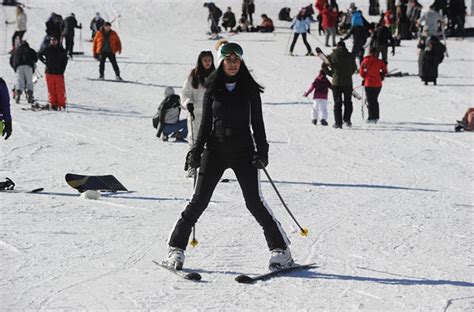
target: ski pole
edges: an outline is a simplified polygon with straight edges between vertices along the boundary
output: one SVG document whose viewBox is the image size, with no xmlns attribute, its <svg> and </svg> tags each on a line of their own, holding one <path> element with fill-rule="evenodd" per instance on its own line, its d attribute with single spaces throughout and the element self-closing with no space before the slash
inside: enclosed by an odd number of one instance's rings
<svg viewBox="0 0 474 312">
<path fill-rule="evenodd" d="M 190 242 L 190 244 L 192 247 L 196 247 L 198 244 L 198 242 L 196 238 L 196 227 L 194 224 L 192 231 L 192 238 Z M 190 126 L 191 134 L 191 141 L 194 146 L 194 137 L 193 126 L 193 122 L 192 118 L 190 118 L 191 122 L 190 121 L 191 127 Z M 196 168 L 193 177 L 193 187 L 195 190 L 197 179 L 197 170 Z"/>
<path fill-rule="evenodd" d="M 83 43 L 82 30 L 82 26 L 80 29 L 80 46 L 81 52 L 85 53 L 84 52 Z"/>
<path fill-rule="evenodd" d="M 279 198 L 285 208 L 293 220 L 299 228 L 300 230 L 300 232 L 299 232 L 301 236 L 307 236 L 309 232 L 307 228 L 302 228 L 284 201 L 282 197 L 279 192 L 270 176 L 261 160 L 258 160 L 263 170 L 270 182 Z"/>
<path fill-rule="evenodd" d="M 363 88 L 362 92 L 362 96 L 361 109 L 362 121 L 366 120 L 365 119 L 364 112 L 365 96 L 365 91 Z"/>
<path fill-rule="evenodd" d="M 284 55 L 287 55 L 287 53 L 290 43 L 291 38 L 293 34 L 292 30 L 289 35 L 285 50 Z"/>
</svg>

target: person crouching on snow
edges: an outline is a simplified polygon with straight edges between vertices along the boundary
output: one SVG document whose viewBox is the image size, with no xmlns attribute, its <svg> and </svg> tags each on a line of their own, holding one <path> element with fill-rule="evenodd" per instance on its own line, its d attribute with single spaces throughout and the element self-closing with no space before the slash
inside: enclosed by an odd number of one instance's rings
<svg viewBox="0 0 474 312">
<path fill-rule="evenodd" d="M 179 120 L 181 110 L 180 97 L 176 95 L 174 89 L 171 87 L 166 87 L 164 95 L 165 95 L 165 99 L 161 103 L 158 110 L 159 114 L 159 121 L 158 128 L 157 137 L 161 137 L 162 141 L 168 141 L 169 136 L 174 136 L 177 142 L 184 142 L 188 132 L 187 125 L 187 119 Z"/>
<path fill-rule="evenodd" d="M 331 83 L 327 78 L 325 73 L 323 69 L 321 69 L 318 75 L 312 83 L 307 91 L 303 95 L 306 97 L 312 92 L 314 91 L 313 99 L 312 112 L 312 123 L 317 126 L 318 117 L 321 112 L 321 125 L 326 126 L 328 125 L 327 121 L 328 115 L 327 105 L 328 101 L 327 99 L 328 95 L 328 89 L 331 88 Z"/>
</svg>

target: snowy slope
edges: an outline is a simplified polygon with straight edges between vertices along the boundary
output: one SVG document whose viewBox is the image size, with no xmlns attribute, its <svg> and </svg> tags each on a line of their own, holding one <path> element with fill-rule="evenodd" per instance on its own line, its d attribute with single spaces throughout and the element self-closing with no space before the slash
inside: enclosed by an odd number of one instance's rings
<svg viewBox="0 0 474 312">
<path fill-rule="evenodd" d="M 263 174 L 263 193 L 291 239 L 293 256 L 299 263 L 318 262 L 320 269 L 251 285 L 240 285 L 233 281 L 237 274 L 265 272 L 269 254 L 260 228 L 247 211 L 233 172 L 224 173 L 231 182 L 218 185 L 211 203 L 197 225 L 198 247 L 187 249 L 186 267 L 197 268 L 205 281 L 197 284 L 179 279 L 150 262 L 166 257 L 166 238 L 192 193 L 192 181 L 182 177 L 187 144 L 164 143 L 157 139 L 151 121 L 166 86 L 174 86 L 178 92 L 201 50 L 214 50 L 214 41 L 207 40 L 206 10 L 200 1 L 148 1 L 38 0 L 25 2 L 34 8 L 27 10 L 30 26 L 25 38 L 37 49 L 44 34 L 44 22 L 52 11 L 65 15 L 71 12 L 86 26 L 97 10 L 108 19 L 121 15 L 114 26 L 123 40 L 123 54 L 118 58 L 123 78 L 137 83 L 124 84 L 89 81 L 98 76 L 98 63 L 90 56 L 91 43 L 76 41 L 76 48 L 87 52 L 70 62 L 65 75 L 68 100 L 68 113 L 21 111 L 25 105 L 12 104 L 14 134 L 0 144 L 2 159 L 0 175 L 12 178 L 19 188 L 28 189 L 43 186 L 44 194 L 1 194 L 0 243 L 0 306 L 2 311 L 35 310 L 286 310 L 376 311 L 389 310 L 473 311 L 474 305 L 473 220 L 474 196 L 474 137 L 469 133 L 453 133 L 453 123 L 473 104 L 474 60 L 472 39 L 448 41 L 449 56 L 440 67 L 439 87 L 423 86 L 418 77 L 386 78 L 381 95 L 381 123 L 369 127 L 362 121 L 359 101 L 354 102 L 353 129 L 336 130 L 310 124 L 310 101 L 301 96 L 320 67 L 320 60 L 310 57 L 290 57 L 285 55 L 289 34 L 288 24 L 275 20 L 282 6 L 291 6 L 293 11 L 309 1 L 258 0 L 255 21 L 266 12 L 278 26 L 274 34 L 240 34 L 230 38 L 242 44 L 246 61 L 267 91 L 263 94 L 265 123 L 270 146 L 269 172 L 296 218 L 311 231 L 307 238 L 302 238 Z M 63 181 L 65 173 L 113 174 L 134 193 L 104 196 L 98 201 L 84 200 Z M 412 73 L 417 73 L 416 41 L 404 42 L 388 66 Z M 11 87 L 16 77 L 8 64 L 7 54 L 0 56 L 1 75 Z M 35 95 L 42 100 L 48 99 L 43 79 L 35 87 Z M 240 1 L 215 1 L 223 10 L 230 4 L 239 16 Z M 311 46 L 322 46 L 323 37 L 310 36 Z M 15 13 L 12 8 L 1 8 L 11 21 Z M 305 53 L 302 42 L 297 42 L 296 54 Z M 106 78 L 113 78 L 112 67 L 107 63 Z M 349 1 L 340 1 L 341 8 L 348 6 Z"/>
</svg>

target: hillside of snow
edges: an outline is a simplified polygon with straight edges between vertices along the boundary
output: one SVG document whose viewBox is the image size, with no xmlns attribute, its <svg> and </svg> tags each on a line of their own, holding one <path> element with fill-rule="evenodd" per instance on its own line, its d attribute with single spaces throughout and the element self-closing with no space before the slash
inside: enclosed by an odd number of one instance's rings
<svg viewBox="0 0 474 312">
<path fill-rule="evenodd" d="M 44 36 L 44 23 L 53 11 L 67 17 L 72 11 L 83 25 L 82 39 L 89 38 L 88 24 L 97 11 L 107 20 L 119 15 L 113 27 L 122 39 L 123 53 L 117 57 L 123 78 L 133 83 L 100 82 L 87 79 L 98 77 L 98 62 L 91 57 L 91 42 L 80 41 L 80 31 L 76 31 L 75 49 L 86 53 L 70 60 L 65 73 L 68 112 L 26 111 L 27 103 L 12 104 L 13 135 L 1 143 L 0 181 L 9 176 L 23 191 L 43 186 L 46 190 L 40 194 L 0 193 L 0 311 L 49 310 L 106 310 L 223 311 L 227 310 L 284 311 L 474 311 L 474 258 L 473 247 L 474 177 L 474 135 L 454 132 L 455 119 L 461 119 L 467 108 L 474 106 L 474 40 L 447 40 L 449 55 L 439 67 L 438 86 L 424 86 L 417 76 L 385 79 L 380 98 L 381 119 L 377 125 L 366 125 L 361 116 L 361 102 L 354 99 L 353 128 L 338 130 L 311 124 L 311 101 L 302 96 L 322 65 L 317 57 L 288 57 L 289 23 L 276 20 L 281 7 L 290 6 L 293 12 L 310 1 L 256 0 L 255 22 L 265 12 L 275 21 L 276 31 L 270 34 L 242 33 L 228 38 L 243 45 L 245 61 L 255 77 L 266 89 L 262 96 L 265 124 L 270 147 L 268 170 L 283 198 L 299 222 L 310 230 L 307 238 L 299 236 L 298 229 L 282 205 L 267 178 L 261 172 L 263 194 L 292 241 L 291 250 L 297 263 L 317 263 L 320 268 L 250 285 L 237 284 L 233 278 L 242 273 L 251 275 L 266 272 L 269 255 L 262 231 L 247 209 L 232 170 L 223 175 L 230 183 L 219 183 L 209 206 L 197 223 L 198 247 L 187 249 L 185 267 L 200 272 L 204 281 L 197 283 L 183 280 L 151 263 L 167 256 L 166 239 L 193 192 L 193 181 L 184 177 L 183 165 L 189 145 L 158 140 L 151 122 L 167 85 L 179 92 L 201 50 L 214 50 L 215 41 L 207 39 L 207 9 L 198 0 L 168 1 L 26 0 L 29 29 L 24 38 L 37 50 Z M 103 194 L 101 200 L 85 200 L 63 180 L 67 172 L 87 174 L 113 174 L 133 193 Z M 389 57 L 389 68 L 417 75 L 417 41 L 403 41 L 394 57 Z M 14 29 L 11 25 L 0 31 L 0 74 L 11 88 L 16 80 L 6 52 Z M 308 43 L 330 53 L 315 25 Z M 43 105 L 48 100 L 44 77 L 35 86 L 35 96 Z M 241 0 L 214 1 L 224 11 L 229 4 L 239 17 Z M 2 19 L 14 20 L 14 8 L 2 7 Z M 306 53 L 299 38 L 294 54 Z M 105 77 L 114 79 L 111 65 L 107 62 Z M 331 95 L 329 125 L 334 122 Z M 348 7 L 350 0 L 339 1 L 341 9 Z M 354 75 L 354 86 L 360 85 L 361 78 Z M 368 4 L 359 4 L 367 16 Z M 430 1 L 421 1 L 426 10 Z M 45 65 L 38 63 L 40 73 Z"/>
</svg>

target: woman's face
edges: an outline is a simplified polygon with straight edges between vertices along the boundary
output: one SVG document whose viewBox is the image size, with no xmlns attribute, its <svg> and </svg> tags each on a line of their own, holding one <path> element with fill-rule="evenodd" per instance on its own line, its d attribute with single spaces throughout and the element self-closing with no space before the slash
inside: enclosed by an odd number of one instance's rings
<svg viewBox="0 0 474 312">
<path fill-rule="evenodd" d="M 224 73 L 228 76 L 232 77 L 236 75 L 239 71 L 240 70 L 241 62 L 240 58 L 233 54 L 229 56 L 224 58 L 223 65 Z"/>
<path fill-rule="evenodd" d="M 202 57 L 201 61 L 202 65 L 205 70 L 209 70 L 211 67 L 213 63 L 213 61 L 211 57 L 209 56 L 205 56 L 203 57 Z"/>
</svg>

